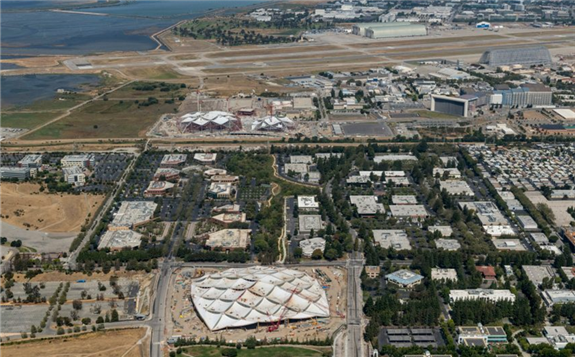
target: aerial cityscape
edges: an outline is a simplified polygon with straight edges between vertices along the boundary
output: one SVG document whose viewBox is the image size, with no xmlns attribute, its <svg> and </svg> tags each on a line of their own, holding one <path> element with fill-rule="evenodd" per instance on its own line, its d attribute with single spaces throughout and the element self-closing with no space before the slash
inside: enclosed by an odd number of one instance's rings
<svg viewBox="0 0 575 357">
<path fill-rule="evenodd" d="M 0 357 L 38 356 L 189 357 L 567 357 L 575 356 L 575 0 L 3 0 L 0 4 L 0 253 Z"/>
</svg>

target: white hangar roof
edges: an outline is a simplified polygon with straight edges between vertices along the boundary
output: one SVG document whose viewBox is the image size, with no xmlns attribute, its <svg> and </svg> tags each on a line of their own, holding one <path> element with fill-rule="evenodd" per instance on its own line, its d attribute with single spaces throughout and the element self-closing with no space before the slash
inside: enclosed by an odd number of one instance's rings
<svg viewBox="0 0 575 357">
<path fill-rule="evenodd" d="M 317 280 L 302 272 L 289 269 L 258 266 L 256 267 L 229 269 L 218 273 L 208 274 L 192 282 L 191 289 L 192 301 L 202 319 L 210 330 L 239 327 L 260 323 L 267 323 L 287 319 L 303 319 L 329 316 L 329 306 L 326 294 Z"/>
</svg>

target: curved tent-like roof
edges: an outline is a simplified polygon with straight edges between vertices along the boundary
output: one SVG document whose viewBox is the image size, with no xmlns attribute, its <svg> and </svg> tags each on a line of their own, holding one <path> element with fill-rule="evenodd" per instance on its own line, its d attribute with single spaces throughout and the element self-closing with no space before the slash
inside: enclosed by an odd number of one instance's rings
<svg viewBox="0 0 575 357">
<path fill-rule="evenodd" d="M 211 111 L 209 112 L 198 112 L 185 114 L 180 119 L 180 124 L 184 130 L 210 130 L 233 129 L 241 128 L 241 122 L 234 114 L 222 111 Z"/>
<path fill-rule="evenodd" d="M 315 317 L 329 317 L 329 306 L 326 294 L 317 280 L 304 273 L 295 270 L 260 266 L 247 268 L 229 269 L 219 273 L 206 275 L 193 281 L 191 287 L 192 300 L 198 313 L 211 331 L 227 328 L 246 326 L 258 323 L 265 323 L 276 322 L 283 319 L 305 319 Z"/>
<path fill-rule="evenodd" d="M 267 116 L 262 118 L 255 120 L 252 125 L 252 130 L 275 131 L 283 131 L 290 128 L 294 126 L 294 122 L 287 117 Z"/>
</svg>

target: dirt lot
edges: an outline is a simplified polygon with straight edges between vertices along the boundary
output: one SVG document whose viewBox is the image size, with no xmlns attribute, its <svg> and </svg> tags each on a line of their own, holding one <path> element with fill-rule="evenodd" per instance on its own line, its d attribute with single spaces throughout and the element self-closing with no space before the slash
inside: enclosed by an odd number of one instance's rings
<svg viewBox="0 0 575 357">
<path fill-rule="evenodd" d="M 41 230 L 45 232 L 79 232 L 81 227 L 89 213 L 93 214 L 102 202 L 104 196 L 83 194 L 84 195 L 52 194 L 39 192 L 40 185 L 29 183 L 16 184 L 4 182 L 0 186 L 3 221 L 15 226 L 32 230 Z"/>
<path fill-rule="evenodd" d="M 535 206 L 539 203 L 543 203 L 548 205 L 554 213 L 555 217 L 555 223 L 560 226 L 569 226 L 570 222 L 574 220 L 572 216 L 566 211 L 570 207 L 575 207 L 575 200 L 548 200 L 538 191 L 529 191 L 525 194 L 531 201 Z"/>
<path fill-rule="evenodd" d="M 103 356 L 109 357 L 116 356 L 148 356 L 147 345 L 137 343 L 146 335 L 146 329 L 139 329 L 130 329 L 91 333 L 74 338 L 67 337 L 50 340 L 5 346 L 2 346 L 2 357 L 39 356 L 47 357 L 54 356 L 90 356 L 94 357 Z"/>
</svg>

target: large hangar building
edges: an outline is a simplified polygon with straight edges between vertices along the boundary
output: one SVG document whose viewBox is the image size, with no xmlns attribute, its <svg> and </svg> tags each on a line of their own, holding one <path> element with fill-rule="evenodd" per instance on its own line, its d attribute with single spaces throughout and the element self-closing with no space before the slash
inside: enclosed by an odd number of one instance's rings
<svg viewBox="0 0 575 357">
<path fill-rule="evenodd" d="M 326 294 L 317 280 L 303 272 L 288 269 L 258 266 L 256 267 L 230 269 L 220 272 L 206 275 L 193 281 L 191 285 L 191 294 L 193 303 L 199 315 L 211 331 L 247 326 L 262 323 L 274 323 L 286 320 L 298 320 L 329 316 L 329 305 Z"/>
<path fill-rule="evenodd" d="M 408 22 L 392 22 L 388 23 L 360 23 L 353 26 L 352 33 L 356 35 L 363 36 L 374 39 L 385 38 L 397 38 L 404 37 L 425 36 L 428 34 L 426 26 L 419 24 L 412 24 Z"/>
<path fill-rule="evenodd" d="M 542 46 L 529 46 L 531 47 L 513 48 L 503 48 L 491 49 L 484 52 L 480 59 L 480 63 L 492 66 L 517 65 L 517 64 L 526 66 L 537 65 L 552 65 L 552 59 L 549 50 Z"/>
</svg>

